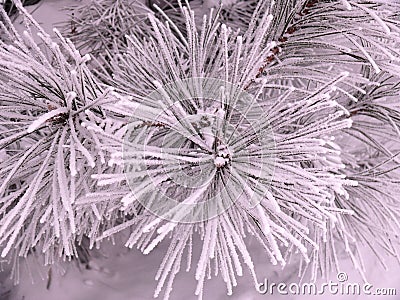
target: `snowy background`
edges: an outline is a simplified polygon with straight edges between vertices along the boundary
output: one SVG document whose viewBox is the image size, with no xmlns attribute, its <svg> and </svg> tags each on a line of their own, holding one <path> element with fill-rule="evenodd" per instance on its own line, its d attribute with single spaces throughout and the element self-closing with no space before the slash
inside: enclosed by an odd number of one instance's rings
<svg viewBox="0 0 400 300">
<path fill-rule="evenodd" d="M 120 241 L 115 246 L 103 244 L 102 253 L 94 252 L 94 259 L 90 262 L 90 270 L 81 269 L 74 263 L 65 266 L 65 275 L 61 276 L 62 269 L 52 270 L 52 274 L 49 289 L 45 288 L 48 283 L 47 279 L 42 280 L 41 276 L 45 277 L 47 270 L 31 259 L 28 263 L 29 269 L 22 264 L 21 283 L 13 291 L 10 300 L 118 300 L 154 299 L 153 292 L 156 285 L 154 278 L 156 272 L 167 248 L 167 243 L 162 244 L 150 254 L 145 256 L 136 249 L 130 250 L 123 247 L 123 241 L 125 237 L 119 236 Z M 204 299 L 229 299 L 248 300 L 275 299 L 343 299 L 347 300 L 378 299 L 385 299 L 390 300 L 399 299 L 400 277 L 398 264 L 393 260 L 387 262 L 390 270 L 384 271 L 375 258 L 367 259 L 368 279 L 375 288 L 397 288 L 398 296 L 348 296 L 338 295 L 304 296 L 282 295 L 261 295 L 255 289 L 249 273 L 244 270 L 244 276 L 238 279 L 238 286 L 234 290 L 233 296 L 226 296 L 226 288 L 221 278 L 214 277 L 206 282 Z M 281 267 L 273 267 L 268 263 L 261 249 L 254 243 L 250 250 L 252 252 L 259 280 L 266 278 L 271 282 L 279 283 L 284 282 L 288 284 L 297 282 L 296 271 L 297 264 L 288 265 L 282 272 Z M 171 299 L 198 299 L 194 294 L 196 283 L 194 277 L 194 271 L 180 272 L 175 281 Z M 362 283 L 360 276 L 350 268 L 345 270 L 349 277 L 347 283 Z M 336 274 L 331 274 L 330 279 L 337 282 Z M 342 264 L 351 266 L 351 261 Z M 326 281 L 320 279 L 321 283 Z"/>
</svg>

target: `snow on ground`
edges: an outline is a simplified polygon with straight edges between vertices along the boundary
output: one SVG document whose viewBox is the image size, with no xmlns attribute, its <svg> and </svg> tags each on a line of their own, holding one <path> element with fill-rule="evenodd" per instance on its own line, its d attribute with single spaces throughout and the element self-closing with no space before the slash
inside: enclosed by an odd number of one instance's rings
<svg viewBox="0 0 400 300">
<path fill-rule="evenodd" d="M 47 280 L 40 279 L 46 274 L 47 269 L 36 264 L 32 258 L 28 260 L 30 267 L 30 272 L 25 268 L 21 267 L 20 285 L 14 288 L 9 300 L 120 300 L 153 299 L 153 293 L 156 286 L 155 275 L 161 262 L 166 249 L 166 243 L 160 245 L 153 252 L 146 256 L 134 249 L 129 251 L 123 247 L 121 241 L 121 245 L 114 246 L 108 245 L 103 250 L 107 257 L 95 257 L 91 263 L 91 269 L 80 270 L 74 262 L 65 266 L 65 275 L 61 276 L 56 270 L 52 270 L 51 280 L 49 289 L 46 288 Z M 369 280 L 374 287 L 397 288 L 397 296 L 335 296 L 316 296 L 317 299 L 341 299 L 352 300 L 375 299 L 400 299 L 400 267 L 394 260 L 388 260 L 389 271 L 385 272 L 378 264 L 376 259 L 372 256 L 366 260 Z M 255 289 L 248 273 L 238 280 L 238 286 L 234 290 L 234 295 L 230 297 L 226 295 L 226 287 L 220 278 L 214 278 L 206 282 L 204 299 L 234 299 L 240 300 L 283 299 L 309 299 L 310 296 L 296 296 L 261 295 Z M 26 7 L 39 22 L 48 33 L 52 32 L 53 25 L 68 20 L 65 12 L 60 11 L 61 8 L 82 3 L 82 0 L 42 0 L 38 5 Z M 277 283 L 282 282 L 297 282 L 295 278 L 295 265 L 288 265 L 283 272 L 279 267 L 272 267 L 259 247 L 255 243 L 250 246 L 259 280 L 263 281 L 264 277 Z M 171 299 L 196 299 L 194 292 L 196 284 L 193 270 L 187 273 L 183 270 L 176 278 Z M 361 283 L 361 279 L 348 261 L 343 264 L 349 266 L 346 271 L 349 276 L 348 282 Z M 6 284 L 5 273 L 0 275 L 0 299 L 2 294 L 3 284 Z M 19 30 L 24 29 L 19 18 L 16 23 Z M 336 280 L 336 275 L 332 274 L 331 280 Z"/>
<path fill-rule="evenodd" d="M 47 272 L 45 268 L 37 266 L 32 259 L 28 260 L 34 283 L 33 285 L 27 268 L 22 268 L 20 285 L 14 289 L 11 300 L 120 300 L 153 299 L 153 294 L 156 284 L 154 277 L 167 247 L 166 243 L 162 244 L 146 257 L 137 250 L 129 250 L 123 247 L 122 238 L 119 244 L 114 246 L 106 243 L 103 251 L 106 256 L 94 258 L 90 265 L 90 270 L 80 270 L 74 263 L 65 266 L 67 273 L 63 276 L 59 275 L 57 271 L 53 270 L 49 289 L 46 290 L 47 280 L 41 280 L 41 276 Z M 221 279 L 214 277 L 206 282 L 204 299 L 221 300 L 225 299 L 246 300 L 277 299 L 291 299 L 298 300 L 309 299 L 311 296 L 271 295 L 262 295 L 256 291 L 247 271 L 238 281 L 238 286 L 234 290 L 234 294 L 230 297 L 226 295 L 226 289 Z M 333 295 L 313 296 L 319 299 L 348 300 L 385 299 L 389 300 L 400 299 L 400 279 L 399 268 L 394 261 L 389 262 L 391 269 L 386 273 L 378 266 L 375 258 L 367 259 L 368 278 L 373 287 L 388 288 L 397 288 L 399 296 L 351 296 Z M 278 267 L 272 267 L 259 247 L 255 243 L 250 246 L 259 280 L 263 281 L 265 276 L 269 282 L 277 283 L 284 282 L 288 284 L 297 282 L 295 268 L 295 264 L 290 265 L 283 271 Z M 194 294 L 196 282 L 194 278 L 194 270 L 187 273 L 183 271 L 177 276 L 171 296 L 171 300 L 179 299 L 198 299 Z M 362 283 L 361 279 L 348 261 L 346 271 L 349 283 Z M 329 279 L 337 282 L 335 273 Z M 327 280 L 320 280 L 321 284 Z M 182 269 L 186 268 L 183 264 Z"/>
</svg>

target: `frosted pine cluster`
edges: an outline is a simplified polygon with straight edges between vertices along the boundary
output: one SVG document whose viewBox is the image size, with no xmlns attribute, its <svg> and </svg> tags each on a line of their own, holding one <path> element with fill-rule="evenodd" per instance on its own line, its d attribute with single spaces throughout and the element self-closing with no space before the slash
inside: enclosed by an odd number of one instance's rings
<svg viewBox="0 0 400 300">
<path fill-rule="evenodd" d="M 94 0 L 71 11 L 71 23 L 65 24 L 61 33 L 56 28 L 52 39 L 17 0 L 15 4 L 25 19 L 26 31 L 18 33 L 5 12 L 1 13 L 0 72 L 0 243 L 2 256 L 13 262 L 34 252 L 49 264 L 79 256 L 78 246 L 88 237 L 91 248 L 123 231 L 129 233 L 126 247 L 137 248 L 149 256 L 161 241 L 170 245 L 155 277 L 158 282 L 154 296 L 170 297 L 175 276 L 194 267 L 197 286 L 194 293 L 202 298 L 206 280 L 218 275 L 225 281 L 228 295 L 233 294 L 239 276 L 252 276 L 256 290 L 260 281 L 248 244 L 255 240 L 264 251 L 266 260 L 285 267 L 291 259 L 299 262 L 298 274 L 313 281 L 341 268 L 338 253 L 344 251 L 360 274 L 365 277 L 361 247 L 366 245 L 378 256 L 397 256 L 400 212 L 399 197 L 400 113 L 398 99 L 400 91 L 400 31 L 399 22 L 400 4 L 395 1 L 325 0 L 228 1 L 152 2 Z"/>
</svg>

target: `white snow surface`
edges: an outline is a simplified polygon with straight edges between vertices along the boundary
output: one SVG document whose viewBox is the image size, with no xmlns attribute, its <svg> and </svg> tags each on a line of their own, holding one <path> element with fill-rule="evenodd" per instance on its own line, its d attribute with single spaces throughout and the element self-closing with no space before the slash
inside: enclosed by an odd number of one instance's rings
<svg viewBox="0 0 400 300">
<path fill-rule="evenodd" d="M 22 263 L 20 283 L 14 290 L 10 300 L 120 300 L 153 299 L 153 293 L 156 286 L 155 275 L 169 244 L 164 242 L 158 246 L 148 255 L 144 255 L 137 249 L 129 250 L 123 246 L 123 242 L 127 238 L 127 234 L 118 234 L 116 245 L 106 242 L 102 244 L 102 255 L 95 254 L 90 264 L 91 269 L 78 268 L 76 263 L 64 264 L 65 275 L 60 275 L 60 266 L 57 270 L 53 267 L 50 285 L 50 289 L 46 289 L 47 279 L 40 279 L 48 273 L 47 268 L 40 266 L 36 260 L 31 257 L 27 260 L 30 271 Z M 254 287 L 248 271 L 244 268 L 244 275 L 238 279 L 238 286 L 234 288 L 232 297 L 226 294 L 226 288 L 221 278 L 213 277 L 205 283 L 204 299 L 221 300 L 225 299 L 246 300 L 277 299 L 286 299 L 301 300 L 310 298 L 340 300 L 384 299 L 389 300 L 400 299 L 400 276 L 398 272 L 398 264 L 393 260 L 387 260 L 389 270 L 385 272 L 378 264 L 377 259 L 372 256 L 366 260 L 368 273 L 367 278 L 374 288 L 397 288 L 397 296 L 368 296 L 362 295 L 356 296 L 332 295 L 328 294 L 314 296 L 302 295 L 280 295 L 276 292 L 272 295 L 262 295 Z M 254 262 L 259 281 L 263 282 L 265 277 L 270 282 L 278 283 L 283 282 L 287 284 L 298 282 L 296 271 L 297 263 L 288 264 L 283 271 L 279 266 L 272 266 L 257 241 L 251 241 L 249 246 Z M 196 285 L 194 270 L 185 273 L 186 264 L 182 264 L 182 269 L 175 280 L 170 299 L 174 300 L 189 299 L 198 299 L 194 294 Z M 343 270 L 348 276 L 348 283 L 363 283 L 361 278 L 352 266 L 350 260 L 341 258 L 342 264 L 349 267 Z M 328 279 L 320 279 L 319 284 L 330 280 L 337 282 L 336 274 L 332 274 Z M 195 250 L 194 257 L 198 254 Z M 158 298 L 162 300 L 162 295 Z"/>
</svg>

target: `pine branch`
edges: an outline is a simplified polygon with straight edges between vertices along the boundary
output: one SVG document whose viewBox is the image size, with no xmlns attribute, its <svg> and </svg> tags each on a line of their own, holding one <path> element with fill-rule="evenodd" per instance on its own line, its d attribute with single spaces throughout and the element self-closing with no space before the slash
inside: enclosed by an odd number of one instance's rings
<svg viewBox="0 0 400 300">
<path fill-rule="evenodd" d="M 106 169 L 106 158 L 97 137 L 87 125 L 106 127 L 107 115 L 102 105 L 117 100 L 118 96 L 109 88 L 101 87 L 89 70 L 86 64 L 90 55 L 81 56 L 74 46 L 56 30 L 57 42 L 53 41 L 24 9 L 20 2 L 16 1 L 17 8 L 23 13 L 28 26 L 21 36 L 14 29 L 6 14 L 2 10 L 2 16 L 7 22 L 2 28 L 13 42 L 0 44 L 0 68 L 2 75 L 0 79 L 0 148 L 5 155 L 0 163 L 0 194 L 1 198 L 0 243 L 2 247 L 2 258 L 8 255 L 25 256 L 34 248 L 46 253 L 46 261 L 53 261 L 55 257 L 68 257 L 76 255 L 75 240 L 80 240 L 84 234 L 96 233 L 100 226 L 98 217 L 103 218 L 97 210 L 104 211 L 107 207 L 99 205 L 85 211 L 76 211 L 75 199 L 79 196 L 94 189 L 94 181 L 90 180 L 90 174 L 100 172 Z M 44 45 L 43 51 L 33 39 L 33 33 L 37 33 Z M 45 51 L 51 54 L 46 57 Z"/>
</svg>

